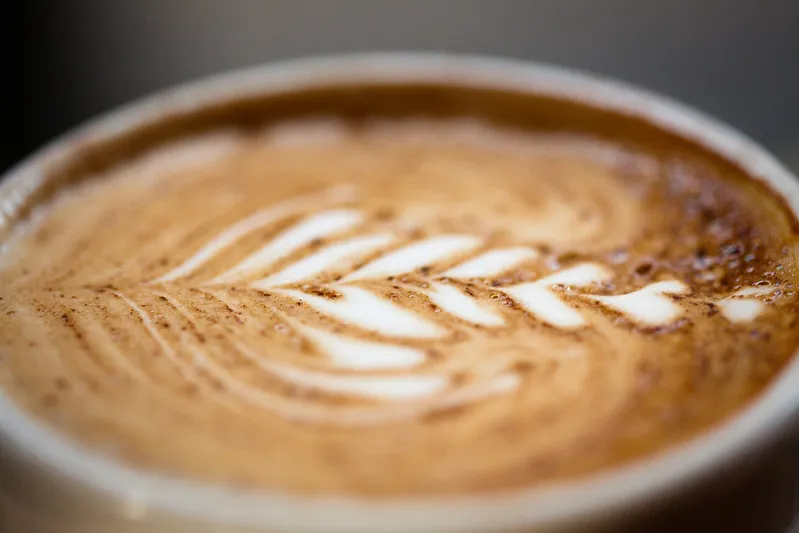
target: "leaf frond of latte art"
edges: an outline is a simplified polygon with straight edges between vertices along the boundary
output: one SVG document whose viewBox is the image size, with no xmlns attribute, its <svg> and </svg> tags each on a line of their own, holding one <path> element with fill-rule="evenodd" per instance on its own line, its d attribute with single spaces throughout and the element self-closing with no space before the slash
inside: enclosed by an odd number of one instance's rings
<svg viewBox="0 0 799 533">
<path fill-rule="evenodd" d="M 636 328 L 658 328 L 677 323 L 692 305 L 711 305 L 729 322 L 753 321 L 765 308 L 763 299 L 772 289 L 752 286 L 717 298 L 699 297 L 682 280 L 655 281 L 630 292 L 612 293 L 613 271 L 599 262 L 580 262 L 536 277 L 507 275 L 541 261 L 544 253 L 532 246 L 514 245 L 496 246 L 478 236 L 460 232 L 415 236 L 373 223 L 369 213 L 345 206 L 354 192 L 347 187 L 340 187 L 266 207 L 217 232 L 176 265 L 145 282 L 112 290 L 113 296 L 126 307 L 184 381 L 197 387 L 213 400 L 227 405 L 231 396 L 293 419 L 323 423 L 374 424 L 425 414 L 517 390 L 523 381 L 511 357 L 499 357 L 476 372 L 465 372 L 458 361 L 434 362 L 432 343 L 443 341 L 457 345 L 471 331 L 501 332 L 522 318 L 531 327 L 543 327 L 564 335 L 591 328 L 598 316 L 609 314 Z M 307 365 L 272 357 L 254 347 L 250 338 L 226 327 L 219 328 L 215 342 L 205 344 L 193 333 L 207 317 L 178 296 L 185 289 L 226 307 L 251 331 L 264 330 L 263 317 L 244 306 L 239 295 L 267 296 L 258 301 L 272 318 L 324 357 Z M 349 400 L 334 409 L 242 380 L 214 356 L 228 350 L 265 375 L 293 389 Z M 272 235 L 249 249 L 231 265 L 213 267 L 229 248 L 261 231 Z M 286 312 L 287 305 L 299 306 L 312 314 Z M 209 377 L 229 393 L 223 394 L 207 385 Z M 408 301 L 421 302 L 434 312 L 421 312 Z M 322 202 L 327 208 L 309 213 L 307 207 Z M 102 327 L 90 323 L 85 326 L 99 335 Z"/>
<path fill-rule="evenodd" d="M 627 293 L 612 293 L 613 270 L 596 262 L 577 263 L 522 282 L 506 275 L 542 259 L 542 251 L 527 245 L 494 246 L 479 237 L 463 233 L 446 233 L 415 237 L 369 224 L 369 214 L 344 206 L 353 190 L 342 187 L 264 208 L 223 229 L 173 267 L 141 285 L 115 289 L 113 295 L 127 307 L 184 380 L 204 388 L 209 375 L 237 398 L 299 420 L 325 422 L 331 419 L 330 409 L 248 384 L 211 356 L 215 348 L 184 332 L 177 337 L 166 335 L 158 319 L 162 308 L 194 327 L 203 319 L 196 309 L 180 300 L 176 292 L 187 288 L 233 311 L 241 323 L 254 331 L 265 326 L 259 316 L 244 307 L 238 293 L 269 296 L 262 302 L 272 316 L 324 357 L 324 364 L 304 366 L 267 356 L 227 327 L 220 334 L 221 343 L 267 375 L 291 387 L 360 401 L 335 410 L 336 423 L 374 424 L 448 408 L 516 390 L 522 379 L 510 360 L 498 360 L 470 378 L 461 380 L 457 362 L 433 364 L 429 344 L 443 339 L 456 344 L 462 331 L 502 331 L 514 316 L 564 334 L 592 327 L 593 316 L 611 313 L 637 328 L 658 328 L 678 322 L 691 304 L 713 305 L 728 322 L 752 321 L 764 310 L 763 298 L 772 291 L 768 288 L 749 287 L 714 299 L 693 295 L 689 286 L 678 280 L 657 281 Z M 208 267 L 241 240 L 266 229 L 272 236 L 220 271 Z M 322 318 L 322 323 L 289 313 L 279 302 L 300 306 Z M 427 303 L 435 312 L 421 313 L 405 304 L 410 300 Z M 330 207 L 309 214 L 304 207 L 321 199 Z M 227 397 L 208 389 L 209 396 L 225 404 Z M 137 301 L 142 294 L 151 294 L 156 304 Z"/>
</svg>

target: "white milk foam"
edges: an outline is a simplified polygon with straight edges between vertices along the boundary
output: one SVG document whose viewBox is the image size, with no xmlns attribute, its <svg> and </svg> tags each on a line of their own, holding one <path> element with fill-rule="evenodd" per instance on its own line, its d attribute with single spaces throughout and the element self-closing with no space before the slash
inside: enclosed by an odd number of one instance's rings
<svg viewBox="0 0 799 533">
<path fill-rule="evenodd" d="M 267 370 L 292 383 L 333 393 L 372 397 L 385 401 L 404 401 L 439 395 L 448 389 L 448 377 L 415 374 L 382 376 L 367 373 L 384 369 L 413 369 L 428 360 L 423 350 L 396 343 L 406 340 L 441 338 L 450 334 L 447 328 L 357 284 L 362 281 L 381 280 L 429 269 L 427 288 L 405 286 L 406 291 L 422 293 L 443 312 L 473 326 L 501 328 L 507 325 L 504 315 L 490 304 L 469 295 L 449 280 L 487 281 L 541 256 L 538 249 L 521 246 L 485 250 L 482 239 L 468 234 L 441 234 L 406 243 L 400 235 L 364 232 L 365 214 L 349 209 L 337 209 L 304 216 L 233 267 L 204 284 L 211 288 L 268 272 L 272 264 L 320 238 L 328 238 L 327 245 L 248 285 L 260 291 L 288 296 L 330 318 L 386 338 L 382 341 L 367 341 L 313 327 L 285 316 L 285 320 L 329 357 L 331 367 L 350 370 L 360 375 L 335 376 L 283 366 L 258 358 Z M 590 326 L 588 305 L 593 304 L 620 314 L 633 323 L 649 327 L 667 326 L 686 314 L 685 304 L 694 301 L 713 302 L 730 322 L 752 321 L 766 308 L 761 298 L 773 291 L 767 288 L 749 287 L 716 299 L 691 298 L 691 289 L 679 280 L 654 282 L 625 294 L 596 294 L 612 277 L 610 270 L 601 264 L 583 263 L 556 271 L 535 281 L 493 288 L 509 297 L 535 319 L 550 326 L 567 330 Z M 227 247 L 248 234 L 292 215 L 293 209 L 309 199 L 298 198 L 264 210 L 224 229 L 190 258 L 151 283 L 164 284 L 189 275 Z M 350 271 L 357 260 L 375 253 L 379 255 L 340 279 L 323 284 L 335 293 L 335 297 L 313 295 L 299 287 L 328 272 Z M 509 373 L 501 380 L 477 389 L 483 394 L 511 391 L 518 382 Z M 352 190 L 334 189 L 309 200 L 333 201 L 352 196 Z M 562 294 L 577 298 L 584 303 L 579 310 L 564 300 Z M 455 397 L 472 398 L 471 394 L 451 396 L 449 402 Z"/>
<path fill-rule="evenodd" d="M 155 283 L 166 283 L 189 275 L 202 265 L 212 259 L 220 252 L 251 232 L 264 227 L 293 213 L 309 202 L 320 201 L 324 202 L 337 203 L 351 198 L 353 192 L 350 187 L 336 187 L 318 194 L 314 194 L 284 202 L 275 206 L 271 206 L 257 212 L 227 228 L 180 265 L 154 280 Z"/>
<path fill-rule="evenodd" d="M 337 210 L 318 214 L 287 230 L 234 267 L 213 279 L 212 283 L 221 284 L 235 282 L 252 273 L 256 273 L 263 270 L 277 260 L 288 255 L 313 241 L 341 232 L 354 227 L 361 221 L 361 215 L 353 211 L 345 210 Z"/>
</svg>

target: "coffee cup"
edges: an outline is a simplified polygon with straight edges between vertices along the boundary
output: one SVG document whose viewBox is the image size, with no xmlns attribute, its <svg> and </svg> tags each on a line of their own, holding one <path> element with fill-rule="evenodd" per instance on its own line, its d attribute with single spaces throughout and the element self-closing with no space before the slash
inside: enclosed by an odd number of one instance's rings
<svg viewBox="0 0 799 533">
<path fill-rule="evenodd" d="M 221 76 L 167 91 L 101 118 L 56 141 L 11 171 L 0 188 L 7 291 L 3 305 L 4 394 L 0 395 L 1 499 L 6 531 L 15 532 L 329 532 L 670 531 L 678 527 L 780 532 L 791 522 L 797 478 L 792 426 L 799 403 L 799 366 L 790 352 L 791 272 L 789 243 L 799 209 L 799 188 L 794 177 L 763 149 L 723 124 L 659 95 L 582 73 L 508 60 L 429 54 L 365 54 L 291 61 Z M 638 344 L 714 367 L 729 352 L 751 361 L 756 346 L 774 351 L 765 382 L 703 422 L 661 404 L 650 408 L 664 419 L 647 423 L 632 452 L 605 434 L 625 408 L 637 413 L 642 376 L 649 377 Z M 736 282 L 719 280 L 705 251 L 679 271 L 686 253 L 703 247 L 664 232 L 656 245 L 674 254 L 620 250 L 637 230 L 643 203 L 630 191 L 661 182 L 664 171 L 679 215 L 651 213 L 661 228 L 692 228 L 725 249 L 725 268 L 741 272 Z M 765 258 L 735 248 L 730 239 L 746 239 L 761 215 Z M 225 362 L 233 351 L 270 376 L 262 379 Z M 552 436 L 545 444 L 510 419 L 510 411 Z M 721 367 L 718 387 L 732 386 L 740 366 Z M 700 340 L 714 339 L 728 351 L 701 356 Z M 217 432 L 238 443 L 235 453 L 203 434 Z M 268 412 L 251 431 L 243 431 L 254 412 L 246 404 Z M 323 352 L 338 368 L 296 357 Z M 64 356 L 95 354 L 97 367 Z M 139 374 L 167 390 L 134 385 Z M 186 207 L 176 226 L 170 206 Z M 603 142 L 585 143 L 586 130 Z"/>
</svg>

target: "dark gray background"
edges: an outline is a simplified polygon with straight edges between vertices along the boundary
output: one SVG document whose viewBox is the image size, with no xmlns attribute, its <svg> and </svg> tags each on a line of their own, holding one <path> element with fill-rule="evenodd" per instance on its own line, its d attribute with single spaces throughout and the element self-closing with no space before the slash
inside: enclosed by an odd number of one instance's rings
<svg viewBox="0 0 799 533">
<path fill-rule="evenodd" d="M 394 0 L 75 0 L 23 8 L 21 45 L 24 64 L 19 74 L 21 89 L 15 109 L 19 133 L 13 139 L 13 159 L 86 118 L 159 88 L 228 69 L 282 58 L 354 50 L 446 50 L 510 56 L 568 65 L 614 76 L 669 94 L 723 118 L 787 158 L 799 145 L 799 0 L 637 0 Z"/>
</svg>

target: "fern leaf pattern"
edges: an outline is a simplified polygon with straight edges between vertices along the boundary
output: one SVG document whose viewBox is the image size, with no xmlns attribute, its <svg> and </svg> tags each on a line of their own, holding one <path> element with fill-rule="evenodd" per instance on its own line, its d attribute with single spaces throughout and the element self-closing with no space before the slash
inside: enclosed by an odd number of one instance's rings
<svg viewBox="0 0 799 533">
<path fill-rule="evenodd" d="M 529 246 L 492 247 L 476 236 L 465 234 L 441 234 L 412 239 L 387 231 L 369 230 L 366 214 L 353 209 L 335 207 L 295 218 L 294 211 L 304 200 L 295 199 L 256 213 L 223 230 L 183 262 L 145 284 L 188 321 L 197 320 L 192 311 L 170 295 L 171 287 L 190 286 L 234 310 L 258 328 L 257 318 L 246 313 L 227 289 L 231 287 L 295 301 L 330 321 L 378 336 L 369 339 L 313 324 L 289 314 L 275 304 L 269 308 L 283 323 L 325 355 L 329 370 L 299 368 L 266 358 L 230 333 L 227 339 L 237 351 L 264 371 L 293 386 L 377 401 L 379 406 L 344 409 L 338 419 L 350 423 L 374 423 L 417 414 L 515 390 L 521 380 L 512 370 L 499 364 L 484 375 L 460 384 L 447 372 L 420 372 L 430 360 L 424 342 L 453 336 L 452 319 L 462 327 L 500 330 L 508 326 L 508 313 L 519 313 L 556 331 L 567 332 L 591 327 L 591 314 L 610 312 L 621 316 L 636 327 L 661 327 L 678 321 L 685 313 L 685 306 L 700 303 L 716 306 L 725 319 L 735 323 L 754 320 L 765 308 L 764 298 L 771 292 L 767 287 L 749 287 L 712 299 L 692 295 L 690 288 L 679 280 L 659 281 L 620 295 L 604 289 L 614 276 L 609 268 L 594 262 L 578 263 L 529 281 L 507 284 L 492 283 L 499 276 L 540 258 L 542 252 Z M 188 366 L 160 334 L 152 316 L 130 296 L 118 291 L 116 295 L 136 314 L 162 350 L 188 380 L 192 380 L 195 366 L 204 367 L 243 399 L 275 409 L 289 417 L 322 421 L 328 415 L 300 402 L 291 402 L 239 382 L 222 367 L 214 367 L 199 345 L 183 338 L 196 363 Z M 199 280 L 194 276 L 228 247 L 253 232 L 278 224 L 286 225 L 275 236 L 220 273 Z M 402 294 L 429 302 L 448 321 L 436 320 L 374 290 L 382 285 L 397 286 Z M 495 305 L 489 299 L 476 297 L 466 285 L 475 286 L 512 301 L 512 308 Z M 326 194 L 333 206 L 346 195 L 339 189 Z"/>
</svg>

